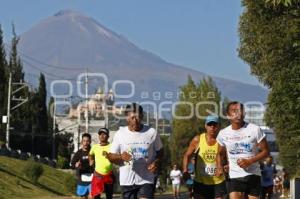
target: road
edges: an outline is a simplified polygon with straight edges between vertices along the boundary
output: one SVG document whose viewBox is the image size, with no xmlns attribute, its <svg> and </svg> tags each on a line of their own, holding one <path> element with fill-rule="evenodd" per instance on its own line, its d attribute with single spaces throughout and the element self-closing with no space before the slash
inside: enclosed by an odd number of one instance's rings
<svg viewBox="0 0 300 199">
<path fill-rule="evenodd" d="M 173 198 L 171 194 L 165 194 L 159 195 L 159 194 L 155 196 L 155 199 L 171 199 Z M 74 197 L 76 196 L 72 197 L 48 197 L 38 198 L 41 199 L 78 199 L 78 197 Z M 187 195 L 186 193 L 182 193 L 181 195 L 181 199 L 187 199 Z M 115 199 L 118 199 L 122 197 L 119 196 L 114 196 Z M 104 196 L 103 198 L 105 198 Z"/>
<path fill-rule="evenodd" d="M 159 195 L 159 194 L 155 196 L 155 199 L 173 199 L 172 195 L 170 194 L 165 194 Z M 74 197 L 76 196 L 72 197 L 48 197 L 38 198 L 41 199 L 78 199 L 78 197 Z M 279 194 L 275 194 L 273 198 L 274 199 L 289 199 L 289 197 L 280 197 L 280 195 Z M 187 198 L 187 193 L 182 193 L 181 195 L 181 199 L 187 199 L 188 197 Z M 121 198 L 120 196 L 116 196 L 113 198 L 117 199 Z"/>
</svg>

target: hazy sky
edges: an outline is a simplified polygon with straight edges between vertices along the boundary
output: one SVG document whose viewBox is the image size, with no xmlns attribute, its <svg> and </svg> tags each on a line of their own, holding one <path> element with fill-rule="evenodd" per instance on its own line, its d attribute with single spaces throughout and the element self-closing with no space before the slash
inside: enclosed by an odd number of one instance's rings
<svg viewBox="0 0 300 199">
<path fill-rule="evenodd" d="M 223 77 L 253 84 L 259 84 L 255 77 L 251 76 L 249 68 L 238 56 L 237 49 L 239 44 L 238 29 L 239 17 L 242 12 L 240 0 L 211 0 L 207 1 L 201 0 L 110 0 L 103 1 L 99 0 L 28 0 L 24 1 L 16 0 L 2 0 L 0 10 L 0 23 L 4 32 L 5 40 L 9 40 L 11 36 L 11 22 L 14 22 L 18 34 L 25 32 L 38 22 L 43 19 L 54 14 L 60 10 L 69 9 L 76 10 L 99 21 L 101 24 L 117 33 L 122 35 L 141 48 L 153 52 L 169 62 L 195 69 L 213 76 Z"/>
</svg>

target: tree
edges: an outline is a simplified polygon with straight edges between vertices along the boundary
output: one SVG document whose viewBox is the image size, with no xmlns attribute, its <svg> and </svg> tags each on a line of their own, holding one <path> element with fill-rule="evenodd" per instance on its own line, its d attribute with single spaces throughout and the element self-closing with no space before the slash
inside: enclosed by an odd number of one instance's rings
<svg viewBox="0 0 300 199">
<path fill-rule="evenodd" d="M 6 56 L 4 44 L 3 39 L 3 33 L 1 25 L 0 26 L 0 94 L 0 120 L 3 115 L 6 115 L 6 111 L 7 91 L 7 73 L 6 75 L 7 65 Z M 3 140 L 4 138 L 5 127 L 1 122 L 0 124 L 0 140 Z"/>
<path fill-rule="evenodd" d="M 164 184 L 166 184 L 166 180 L 169 176 L 171 168 L 171 155 L 170 140 L 168 136 L 161 136 L 161 138 L 163 145 L 163 150 L 164 155 L 162 161 L 161 160 L 160 171 L 161 172 L 160 174 L 161 182 Z"/>
<path fill-rule="evenodd" d="M 281 4 L 285 6 L 289 6 L 293 4 L 294 3 L 296 3 L 300 1 L 298 0 L 266 0 L 266 3 L 271 3 L 275 6 L 279 5 Z"/>
<path fill-rule="evenodd" d="M 11 44 L 9 58 L 8 72 L 12 74 L 12 82 L 15 83 L 20 82 L 24 82 L 24 78 L 23 67 L 19 56 L 17 50 L 17 46 L 19 41 L 19 37 L 16 34 L 14 25 L 12 25 L 12 29 L 13 37 L 11 41 Z M 23 110 L 25 106 L 22 106 L 15 110 L 15 111 L 11 112 L 11 124 L 16 131 L 20 130 L 18 129 L 23 129 L 24 120 L 22 119 L 26 118 L 24 116 L 25 111 Z M 16 98 L 24 97 L 27 93 L 27 91 L 23 90 L 17 92 L 14 96 Z M 11 102 L 11 107 L 15 106 L 17 102 Z"/>
<path fill-rule="evenodd" d="M 24 82 L 24 77 L 23 68 L 20 57 L 18 55 L 17 46 L 20 39 L 20 37 L 16 35 L 15 28 L 13 24 L 12 27 L 12 31 L 13 37 L 11 43 L 11 48 L 9 58 L 9 72 L 13 73 L 12 74 L 12 82 Z"/>
<path fill-rule="evenodd" d="M 245 8 L 240 20 L 240 24 L 239 28 L 240 38 L 239 56 L 250 65 L 251 73 L 257 77 L 264 85 L 270 88 L 267 105 L 266 121 L 268 125 L 274 128 L 279 149 L 281 162 L 290 172 L 294 176 L 300 169 L 300 159 L 298 157 L 300 153 L 299 145 L 300 143 L 300 83 L 300 30 L 299 26 L 300 12 L 300 3 L 298 0 L 294 1 L 283 0 L 279 1 L 273 0 L 280 3 L 273 5 L 270 1 L 250 0 L 243 0 L 242 3 Z M 292 2 L 288 4 L 284 4 L 284 2 Z"/>
<path fill-rule="evenodd" d="M 192 115 L 189 119 L 181 119 L 173 118 L 173 130 L 171 140 L 171 157 L 172 163 L 176 163 L 180 165 L 183 153 L 186 148 L 180 146 L 186 146 L 189 141 L 198 131 L 197 119 L 193 111 L 192 113 L 189 105 L 182 103 L 190 103 L 194 106 L 191 108 L 194 108 L 195 98 L 191 97 L 190 93 L 195 93 L 197 88 L 190 75 L 186 84 L 180 88 L 181 92 L 179 101 L 183 104 L 176 105 L 175 116 L 186 117 Z"/>
<path fill-rule="evenodd" d="M 48 116 L 46 102 L 47 98 L 47 94 L 45 77 L 42 73 L 40 74 L 38 92 L 36 93 L 37 97 L 37 119 L 38 121 L 37 126 L 37 130 L 40 132 L 38 133 L 47 134 L 48 132 Z"/>
<path fill-rule="evenodd" d="M 48 111 L 47 115 L 48 119 L 48 131 L 50 134 L 53 133 L 53 124 L 54 108 L 54 98 L 52 97 L 51 96 L 48 104 Z"/>
<path fill-rule="evenodd" d="M 221 99 L 221 93 L 215 85 L 213 81 L 210 77 L 202 79 L 197 86 L 189 75 L 186 85 L 181 87 L 181 93 L 179 101 L 179 105 L 176 106 L 175 115 L 178 116 L 191 116 L 191 117 L 183 119 L 173 116 L 173 130 L 171 140 L 171 152 L 172 162 L 181 165 L 182 159 L 184 152 L 187 148 L 190 141 L 194 136 L 203 132 L 204 132 L 205 117 L 211 114 L 215 114 L 219 115 L 219 110 Z"/>
</svg>

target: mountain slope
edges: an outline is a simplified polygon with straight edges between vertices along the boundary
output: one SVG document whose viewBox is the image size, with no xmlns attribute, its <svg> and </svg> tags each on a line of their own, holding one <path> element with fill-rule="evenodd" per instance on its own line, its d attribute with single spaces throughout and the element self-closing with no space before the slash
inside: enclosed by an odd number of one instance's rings
<svg viewBox="0 0 300 199">
<path fill-rule="evenodd" d="M 135 99 L 140 98 L 143 92 L 147 92 L 151 94 L 154 92 L 160 92 L 162 96 L 167 92 L 172 92 L 176 93 L 178 87 L 185 83 L 188 75 L 191 75 L 196 82 L 207 75 L 206 74 L 167 62 L 158 56 L 145 50 L 141 49 L 129 41 L 124 37 L 108 29 L 93 19 L 75 11 L 65 10 L 58 13 L 43 20 L 21 35 L 19 48 L 24 61 L 25 71 L 29 74 L 36 75 L 41 68 L 43 72 L 50 74 L 47 79 L 75 79 L 79 73 L 84 72 L 84 68 L 88 68 L 90 72 L 99 72 L 107 75 L 110 87 L 115 80 L 131 80 L 135 85 Z M 216 77 L 212 77 L 224 96 L 234 99 L 245 101 L 254 100 L 261 101 L 265 101 L 267 95 L 267 91 L 261 87 L 242 83 L 235 81 Z M 94 87 L 98 87 L 98 82 L 94 82 Z M 120 90 L 125 93 L 126 88 Z M 42 60 L 42 63 L 37 62 L 36 60 Z M 172 101 L 177 101 L 175 97 Z M 48 65 L 42 64 L 46 62 Z M 63 67 L 64 69 L 58 68 Z"/>
</svg>

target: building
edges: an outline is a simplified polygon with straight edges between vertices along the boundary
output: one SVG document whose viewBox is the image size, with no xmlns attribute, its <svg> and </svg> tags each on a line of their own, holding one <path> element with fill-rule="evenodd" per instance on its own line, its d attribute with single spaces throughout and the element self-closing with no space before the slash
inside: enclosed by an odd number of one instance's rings
<svg viewBox="0 0 300 199">
<path fill-rule="evenodd" d="M 84 101 L 80 103 L 76 106 L 72 107 L 69 112 L 69 118 L 82 118 L 86 115 L 86 110 L 88 110 L 89 116 L 89 117 L 97 119 L 104 119 L 106 113 L 111 114 L 115 114 L 119 115 L 123 113 L 123 108 L 121 107 L 116 107 L 114 104 L 114 93 L 112 89 L 107 93 L 109 94 L 104 94 L 102 88 L 100 87 L 96 92 L 95 94 L 90 97 L 88 101 Z"/>
<path fill-rule="evenodd" d="M 111 89 L 106 95 L 100 87 L 87 101 L 83 101 L 76 105 L 75 105 L 70 109 L 67 117 L 56 117 L 58 128 L 61 132 L 65 132 L 73 134 L 74 151 L 78 150 L 80 146 L 80 142 L 82 134 L 86 132 L 90 133 L 92 137 L 92 144 L 99 142 L 97 133 L 100 128 L 105 127 L 109 127 L 110 131 L 110 138 L 111 140 L 115 131 L 111 129 L 111 126 L 116 126 L 119 124 L 113 124 L 114 120 L 112 119 L 107 119 L 112 115 L 121 115 L 124 111 L 124 107 L 118 107 L 114 105 L 114 93 Z M 88 124 L 88 130 L 86 128 L 86 124 Z M 88 117 L 85 116 L 87 112 L 88 113 Z M 86 118 L 88 118 L 88 122 L 86 123 Z"/>
</svg>

